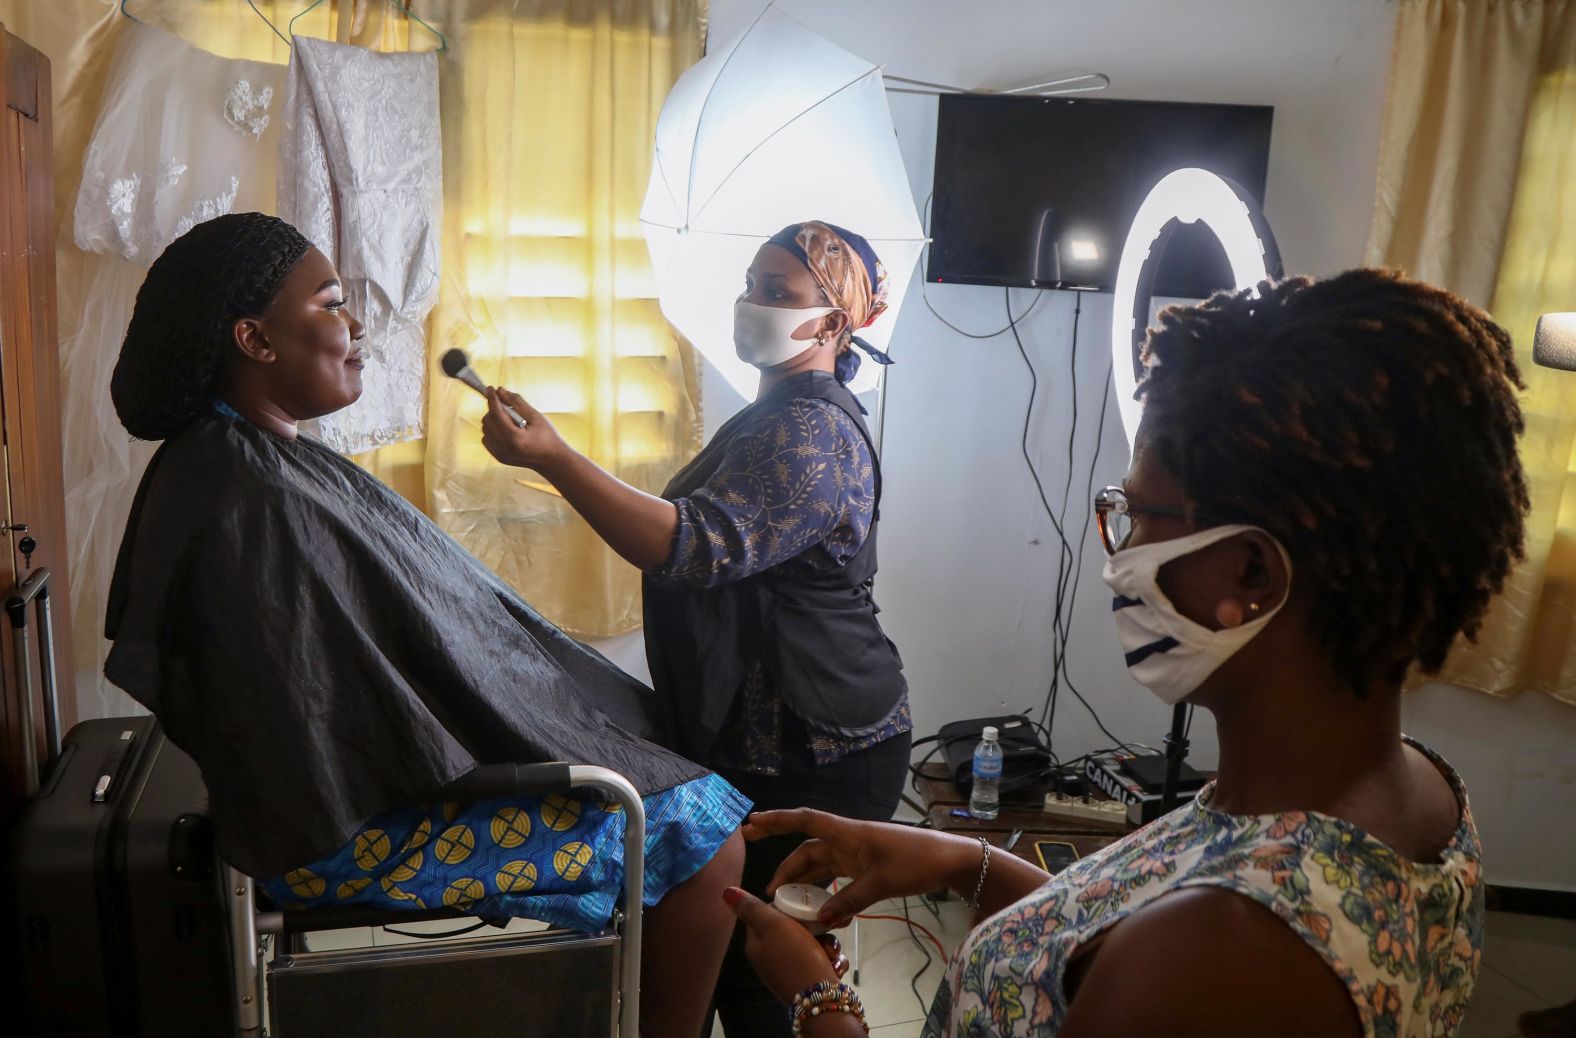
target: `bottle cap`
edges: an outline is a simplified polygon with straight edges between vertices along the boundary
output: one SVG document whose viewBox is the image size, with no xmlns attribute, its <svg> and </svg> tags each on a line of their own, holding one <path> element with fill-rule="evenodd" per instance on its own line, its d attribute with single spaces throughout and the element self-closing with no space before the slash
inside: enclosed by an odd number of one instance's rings
<svg viewBox="0 0 1576 1038">
<path fill-rule="evenodd" d="M 982 738 L 986 740 L 991 740 L 993 741 L 998 739 L 998 729 L 993 726 L 985 726 L 982 731 Z"/>
<path fill-rule="evenodd" d="M 825 928 L 819 922 L 820 912 L 832 895 L 827 889 L 810 884 L 784 884 L 777 889 L 773 901 L 773 907 L 806 926 L 813 934 L 825 933 Z"/>
</svg>

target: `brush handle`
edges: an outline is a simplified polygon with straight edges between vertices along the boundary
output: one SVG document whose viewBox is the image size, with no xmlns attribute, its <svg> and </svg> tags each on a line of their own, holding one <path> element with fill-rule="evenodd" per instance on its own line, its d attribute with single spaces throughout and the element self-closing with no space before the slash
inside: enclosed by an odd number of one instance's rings
<svg viewBox="0 0 1576 1038">
<path fill-rule="evenodd" d="M 454 377 L 485 397 L 487 393 L 487 386 L 467 364 Z M 504 409 L 516 426 L 522 428 L 527 424 L 526 420 L 505 403 Z"/>
</svg>

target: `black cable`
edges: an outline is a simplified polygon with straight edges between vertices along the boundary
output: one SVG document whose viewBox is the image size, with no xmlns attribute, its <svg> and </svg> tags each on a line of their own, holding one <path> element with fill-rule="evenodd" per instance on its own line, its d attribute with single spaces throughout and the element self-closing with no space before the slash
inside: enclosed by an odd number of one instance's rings
<svg viewBox="0 0 1576 1038">
<path fill-rule="evenodd" d="M 1008 315 L 1015 342 L 1031 377 L 1031 395 L 1020 446 L 1046 513 L 1056 531 L 1062 550 L 1058 565 L 1057 590 L 1053 607 L 1053 673 L 1042 718 L 1048 731 L 1054 718 L 1054 710 L 1062 682 L 1066 680 L 1068 689 L 1084 707 L 1104 735 L 1117 745 L 1127 750 L 1127 745 L 1107 728 L 1097 712 L 1072 682 L 1066 670 L 1066 649 L 1070 640 L 1071 612 L 1068 597 L 1067 569 L 1079 554 L 1074 552 L 1063 525 L 1052 510 L 1028 448 L 1028 438 L 1038 386 L 1037 373 L 1019 334 L 1009 306 Z M 1075 360 L 1078 324 L 1076 319 L 1081 311 L 1081 292 L 1075 310 L 1073 351 Z M 1076 427 L 1069 436 L 1069 457 L 1074 456 Z M 1101 425 L 1099 434 L 1102 438 L 1107 392 L 1102 399 Z M 1071 465 L 1067 485 L 1070 496 Z M 1093 461 L 1089 480 L 1092 486 Z M 1076 378 L 1073 397 L 1076 402 Z"/>
<path fill-rule="evenodd" d="M 1062 524 L 1065 528 L 1067 506 L 1071 497 L 1071 490 L 1075 468 L 1075 452 L 1078 421 L 1078 401 L 1076 364 L 1079 338 L 1078 334 L 1083 292 L 1075 290 L 1075 306 L 1072 329 L 1069 368 L 1069 382 L 1072 388 L 1071 397 L 1071 421 L 1067 447 L 1067 473 L 1065 482 L 1061 516 Z"/>
<path fill-rule="evenodd" d="M 1108 364 L 1103 390 L 1094 451 L 1091 457 L 1086 490 L 1086 510 L 1083 528 L 1087 529 L 1092 521 L 1094 475 L 1100 450 L 1103 445 L 1103 432 L 1111 391 L 1113 367 Z M 1072 681 L 1070 674 L 1066 672 L 1066 640 L 1070 632 L 1065 630 L 1061 656 L 1063 675 L 1069 689 L 1088 708 L 1087 702 Z M 1083 553 L 1079 551 L 1070 597 L 1075 602 L 1083 566 Z M 1093 709 L 1089 708 L 1101 730 L 1122 748 L 1131 753 L 1131 748 L 1119 740 L 1107 730 Z M 1054 716 L 1054 700 L 1050 705 L 1050 714 Z"/>
<path fill-rule="evenodd" d="M 931 761 L 937 753 L 944 748 L 939 744 L 929 751 L 917 763 L 911 762 L 909 766 L 910 774 L 910 788 L 915 794 L 919 792 L 917 783 L 920 776 L 921 769 Z"/>
<path fill-rule="evenodd" d="M 472 925 L 453 930 L 436 933 L 424 933 L 401 930 L 389 925 L 381 927 L 388 933 L 409 938 L 425 940 L 434 940 L 459 936 L 471 933 L 490 924 L 485 920 L 481 920 Z"/>
<path fill-rule="evenodd" d="M 1100 731 L 1113 742 L 1114 746 L 1132 754 L 1132 748 L 1108 730 L 1095 710 L 1078 690 L 1069 683 L 1067 688 L 1085 708 L 1095 722 Z"/>
<path fill-rule="evenodd" d="M 1042 707 L 1042 716 L 1049 728 L 1054 719 L 1054 711 L 1061 680 L 1067 675 L 1066 663 L 1073 608 L 1076 602 L 1076 583 L 1069 597 L 1068 588 L 1069 567 L 1075 559 L 1081 564 L 1082 552 L 1074 549 L 1066 535 L 1066 512 L 1071 496 L 1072 479 L 1075 468 L 1075 453 L 1078 423 L 1077 354 L 1082 292 L 1076 291 L 1070 350 L 1069 383 L 1071 387 L 1071 419 L 1067 444 L 1067 461 L 1068 467 L 1058 531 L 1061 536 L 1062 550 L 1058 565 L 1052 637 L 1054 645 L 1053 660 L 1053 680 L 1048 690 L 1046 707 Z"/>
<path fill-rule="evenodd" d="M 1102 733 L 1125 750 L 1126 744 L 1112 734 L 1086 698 L 1073 685 L 1067 666 L 1067 652 L 1070 641 L 1073 607 L 1081 580 L 1082 555 L 1069 540 L 1066 530 L 1066 514 L 1073 484 L 1078 418 L 1076 364 L 1082 292 L 1076 290 L 1070 355 L 1071 419 L 1068 440 L 1068 469 L 1060 515 L 1052 508 L 1028 445 L 1039 385 L 1038 374 L 1024 344 L 1016 324 L 1030 315 L 1041 300 L 1039 295 L 1020 316 L 1012 313 L 1009 288 L 1004 287 L 1004 304 L 1008 326 L 989 333 L 974 333 L 958 327 L 942 316 L 929 301 L 922 276 L 921 299 L 935 318 L 955 333 L 974 340 L 990 339 L 1010 331 L 1031 380 L 1031 391 L 1019 445 L 1043 508 L 1057 535 L 1060 548 L 1052 618 L 1052 677 L 1038 726 L 1044 732 L 1047 749 L 1056 760 L 1051 737 L 1058 694 L 1063 680 L 1089 713 Z M 1095 455 L 1090 464 L 1088 496 L 1092 499 L 1093 474 L 1102 440 L 1109 388 L 1102 393 L 1100 420 L 1096 435 Z M 932 192 L 925 197 L 924 224 L 927 240 L 923 259 L 928 270 Z M 935 756 L 933 750 L 917 765 L 911 766 L 911 786 L 917 789 L 918 768 Z M 1108 369 L 1106 383 L 1109 387 L 1111 373 Z"/>
<path fill-rule="evenodd" d="M 922 280 L 922 299 L 928 309 L 938 320 L 955 333 L 974 340 L 983 340 L 995 338 L 1007 333 L 1014 322 L 1023 320 L 1029 316 L 1038 304 L 1044 292 L 1037 294 L 1035 299 L 1025 311 L 1010 321 L 1009 325 L 993 332 L 982 334 L 969 332 L 954 325 L 940 314 L 933 306 L 924 292 Z"/>
<path fill-rule="evenodd" d="M 1070 547 L 1063 525 L 1050 505 L 1037 469 L 1028 448 L 1028 442 L 1038 390 L 1038 375 L 1020 336 L 1010 308 L 1010 299 L 1004 291 L 1004 300 L 1015 343 L 1031 378 L 1031 392 L 1025 416 L 1020 448 L 1043 507 L 1056 532 L 1061 548 L 1058 558 L 1056 587 L 1053 597 L 1052 636 L 1052 673 L 1047 695 L 1047 709 L 1042 709 L 1041 723 L 1054 720 L 1054 715 L 1049 709 L 1056 701 L 1063 665 L 1062 660 L 1066 567 L 1070 557 Z"/>
<path fill-rule="evenodd" d="M 1031 314 L 1040 300 L 1038 294 L 1024 314 L 1014 315 L 1011 308 L 1010 289 L 1004 287 L 1004 302 L 1008 323 L 1007 327 L 983 334 L 970 332 L 956 326 L 941 315 L 929 301 L 922 278 L 921 290 L 922 300 L 935 318 L 958 335 L 977 340 L 994 338 L 1010 330 L 1031 378 L 1031 390 L 1020 446 L 1043 507 L 1055 530 L 1060 545 L 1052 621 L 1052 675 L 1046 709 L 1042 709 L 1040 724 L 1046 735 L 1047 750 L 1051 750 L 1050 729 L 1059 682 L 1066 671 L 1066 650 L 1070 637 L 1071 619 L 1068 594 L 1070 569 L 1076 554 L 1065 532 L 1066 511 L 1071 488 L 1077 426 L 1076 357 L 1082 292 L 1077 292 L 1072 335 L 1072 364 L 1074 368 L 1072 418 L 1068 447 L 1069 468 L 1060 517 L 1051 507 L 1041 479 L 1027 447 L 1038 390 L 1038 375 L 1018 332 L 1017 323 Z M 928 270 L 930 219 L 933 192 L 926 197 L 924 223 L 927 240 L 925 262 Z M 917 770 L 911 782 L 917 783 Z"/>
<path fill-rule="evenodd" d="M 914 739 L 911 743 L 911 750 L 933 743 L 937 743 L 918 764 L 910 762 L 909 768 L 910 772 L 916 772 L 938 752 L 960 741 L 977 741 L 977 733 L 966 733 L 945 737 L 939 733 Z M 1027 708 L 1016 713 L 1004 716 L 1004 720 L 1019 721 L 1037 730 L 1046 740 L 1046 745 L 1048 750 L 1050 733 L 1046 726 L 1030 717 Z"/>
<path fill-rule="evenodd" d="M 1071 497 L 1071 490 L 1075 468 L 1075 453 L 1078 424 L 1078 388 L 1076 362 L 1078 347 L 1078 334 L 1081 309 L 1082 292 L 1078 290 L 1075 294 L 1075 308 L 1072 327 L 1069 372 L 1069 383 L 1071 387 L 1071 418 L 1067 444 L 1067 472 L 1060 518 L 1062 527 L 1066 529 L 1066 513 Z M 1072 621 L 1071 610 L 1076 600 L 1075 588 L 1068 600 L 1068 612 L 1060 632 L 1060 664 L 1065 675 L 1066 650 Z M 1081 546 L 1065 545 L 1069 564 L 1076 560 L 1081 562 L 1082 554 Z M 1059 598 L 1067 595 L 1066 569 L 1060 567 L 1058 593 Z"/>
<path fill-rule="evenodd" d="M 1081 528 L 1088 532 L 1093 520 L 1093 488 L 1100 451 L 1103 445 L 1103 434 L 1108 405 L 1112 392 L 1112 382 L 1114 371 L 1114 363 L 1108 363 L 1101 395 L 1101 405 L 1097 422 L 1094 450 L 1090 457 L 1088 475 L 1086 480 L 1085 513 Z M 1081 550 L 1078 555 L 1071 593 L 1071 597 L 1075 602 L 1083 568 L 1084 554 Z"/>
<path fill-rule="evenodd" d="M 1037 372 L 1029 356 L 1010 310 L 1010 298 L 1007 294 L 1010 290 L 1004 288 L 1004 299 L 1008 307 L 1009 324 L 1015 343 L 1031 379 L 1031 391 L 1020 443 L 1021 452 L 1033 480 L 1043 507 L 1058 535 L 1066 547 L 1066 540 L 1062 525 L 1058 522 L 1056 512 L 1049 503 L 1044 487 L 1029 450 L 1029 437 L 1039 381 Z"/>
</svg>

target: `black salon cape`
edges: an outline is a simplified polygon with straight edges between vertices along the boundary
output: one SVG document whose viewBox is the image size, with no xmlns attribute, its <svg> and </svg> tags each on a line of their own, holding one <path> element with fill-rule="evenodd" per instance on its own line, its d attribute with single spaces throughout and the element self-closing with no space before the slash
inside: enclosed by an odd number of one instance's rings
<svg viewBox="0 0 1576 1038">
<path fill-rule="evenodd" d="M 171 739 L 198 762 L 208 786 L 222 854 L 254 877 L 272 876 L 334 852 L 379 810 L 432 800 L 438 789 L 480 763 L 563 761 L 612 767 L 647 795 L 699 777 L 706 771 L 647 740 L 672 743 L 652 692 L 542 618 L 496 576 L 388 487 L 313 439 L 283 440 L 239 419 L 214 417 L 166 442 L 151 461 L 135 500 L 111 587 L 106 634 L 115 642 L 104 670 L 108 678 L 157 715 Z"/>
</svg>

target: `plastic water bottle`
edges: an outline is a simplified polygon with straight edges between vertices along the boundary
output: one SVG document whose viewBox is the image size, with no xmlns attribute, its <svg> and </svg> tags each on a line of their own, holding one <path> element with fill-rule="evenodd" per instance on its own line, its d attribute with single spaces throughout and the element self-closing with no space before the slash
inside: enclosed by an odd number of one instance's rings
<svg viewBox="0 0 1576 1038">
<path fill-rule="evenodd" d="M 994 819 L 998 815 L 999 797 L 999 788 L 1003 765 L 1003 752 L 998 741 L 997 728 L 988 726 L 982 730 L 982 738 L 975 748 L 972 767 L 973 779 L 968 811 L 975 818 L 986 820 Z"/>
</svg>

